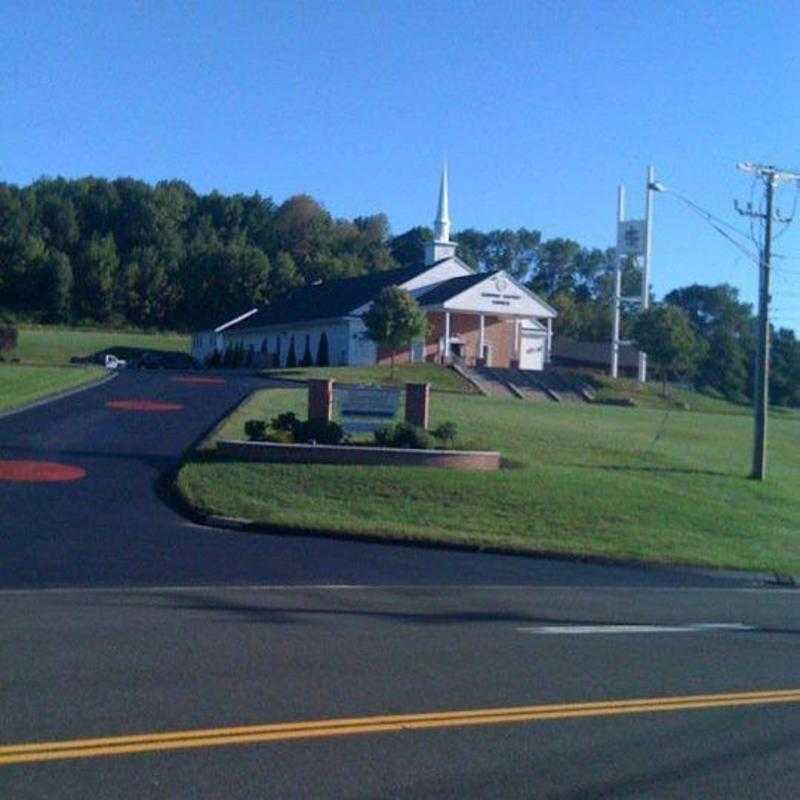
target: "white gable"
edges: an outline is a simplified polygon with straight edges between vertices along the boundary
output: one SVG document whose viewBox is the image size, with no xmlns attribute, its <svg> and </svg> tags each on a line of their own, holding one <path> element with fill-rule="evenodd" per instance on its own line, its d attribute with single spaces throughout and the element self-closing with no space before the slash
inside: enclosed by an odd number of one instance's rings
<svg viewBox="0 0 800 800">
<path fill-rule="evenodd" d="M 454 311 L 469 311 L 477 313 L 504 315 L 531 318 L 555 318 L 558 314 L 553 308 L 532 292 L 512 279 L 505 272 L 501 271 L 474 285 L 441 304 L 444 309 Z"/>
<path fill-rule="evenodd" d="M 473 274 L 473 271 L 457 258 L 454 257 L 440 263 L 433 265 L 428 269 L 399 285 L 410 293 L 415 298 L 426 291 L 430 290 L 434 285 L 453 278 Z M 362 315 L 371 306 L 371 301 L 350 312 L 354 315 Z"/>
<path fill-rule="evenodd" d="M 429 290 L 434 285 L 450 279 L 473 274 L 473 271 L 457 258 L 454 257 L 433 265 L 428 269 L 400 285 L 414 296 L 420 294 L 419 289 Z"/>
</svg>

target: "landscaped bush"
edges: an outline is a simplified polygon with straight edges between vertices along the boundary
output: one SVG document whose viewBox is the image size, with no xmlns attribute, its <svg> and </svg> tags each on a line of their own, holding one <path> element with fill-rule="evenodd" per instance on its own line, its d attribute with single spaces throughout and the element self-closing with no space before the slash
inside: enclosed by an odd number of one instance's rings
<svg viewBox="0 0 800 800">
<path fill-rule="evenodd" d="M 434 448 L 434 440 L 430 433 L 423 429 L 405 422 L 401 422 L 396 424 L 380 428 L 373 433 L 376 445 L 425 450 Z"/>
<path fill-rule="evenodd" d="M 302 427 L 302 441 L 307 442 L 313 441 L 319 444 L 335 445 L 340 443 L 344 437 L 344 431 L 341 426 L 332 421 L 316 420 L 307 420 Z"/>
<path fill-rule="evenodd" d="M 442 446 L 448 449 L 454 448 L 457 435 L 457 427 L 455 423 L 447 421 L 441 424 L 438 427 L 432 431 L 432 435 L 440 442 Z"/>
<path fill-rule="evenodd" d="M 285 412 L 272 419 L 270 425 L 273 432 L 283 434 L 282 440 L 289 436 L 288 442 L 300 443 L 315 442 L 321 444 L 339 444 L 344 437 L 344 431 L 341 426 L 334 422 L 329 422 L 322 420 L 301 420 L 292 412 Z"/>
<path fill-rule="evenodd" d="M 250 441 L 265 441 L 267 437 L 267 426 L 265 421 L 253 419 L 245 422 L 244 430 L 246 435 Z"/>
<path fill-rule="evenodd" d="M 285 412 L 272 419 L 270 424 L 272 429 L 276 431 L 284 431 L 290 433 L 295 440 L 300 433 L 303 422 L 292 412 Z"/>
</svg>

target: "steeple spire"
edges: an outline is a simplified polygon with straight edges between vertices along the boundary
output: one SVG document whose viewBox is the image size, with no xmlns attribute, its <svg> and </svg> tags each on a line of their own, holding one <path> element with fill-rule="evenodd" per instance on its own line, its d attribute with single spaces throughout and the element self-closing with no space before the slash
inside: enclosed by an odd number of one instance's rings
<svg viewBox="0 0 800 800">
<path fill-rule="evenodd" d="M 449 206 L 448 197 L 448 183 L 447 164 L 446 161 L 443 165 L 440 187 L 437 216 L 437 218 L 434 222 L 434 241 L 446 243 L 450 241 L 449 235 L 450 231 Z"/>
<path fill-rule="evenodd" d="M 438 204 L 437 217 L 434 223 L 433 240 L 425 243 L 425 265 L 431 265 L 455 257 L 457 244 L 450 241 L 450 229 L 447 162 L 443 163 Z"/>
</svg>

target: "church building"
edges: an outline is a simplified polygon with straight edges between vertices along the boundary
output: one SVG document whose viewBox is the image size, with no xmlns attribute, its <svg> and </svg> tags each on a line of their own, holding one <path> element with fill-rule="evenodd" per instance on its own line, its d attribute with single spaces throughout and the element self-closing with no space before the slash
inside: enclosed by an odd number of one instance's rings
<svg viewBox="0 0 800 800">
<path fill-rule="evenodd" d="M 192 340 L 192 356 L 202 364 L 216 352 L 222 354 L 231 347 L 243 348 L 247 365 L 265 367 L 282 367 L 304 365 L 367 365 L 389 363 L 390 353 L 366 338 L 362 317 L 384 286 L 398 286 L 408 291 L 425 311 L 429 321 L 429 334 L 397 354 L 396 362 L 429 362 L 542 370 L 550 357 L 553 321 L 557 312 L 539 297 L 503 271 L 476 273 L 456 256 L 456 243 L 450 241 L 447 170 L 443 169 L 433 241 L 426 244 L 423 263 L 418 266 L 329 281 L 299 288 L 265 308 L 254 308 L 212 330 L 195 333 Z"/>
</svg>

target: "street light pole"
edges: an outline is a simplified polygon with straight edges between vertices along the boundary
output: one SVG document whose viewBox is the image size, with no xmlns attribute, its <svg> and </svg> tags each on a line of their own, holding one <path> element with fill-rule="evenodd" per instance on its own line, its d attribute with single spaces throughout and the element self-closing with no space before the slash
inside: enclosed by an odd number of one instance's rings
<svg viewBox="0 0 800 800">
<path fill-rule="evenodd" d="M 623 254 L 617 251 L 615 262 L 613 304 L 612 341 L 611 364 L 610 374 L 612 378 L 618 378 L 621 318 L 621 293 L 622 283 L 621 279 Z M 619 223 L 624 221 L 625 190 L 623 185 L 619 185 L 618 190 L 617 221 L 617 232 L 619 229 Z"/>
<path fill-rule="evenodd" d="M 645 234 L 642 277 L 641 294 L 641 309 L 646 311 L 649 307 L 651 250 L 652 242 L 653 202 L 654 192 L 662 190 L 655 180 L 654 167 L 650 165 L 647 172 L 646 197 Z M 638 378 L 639 382 L 644 383 L 647 377 L 647 354 L 641 351 L 639 355 Z"/>
</svg>

